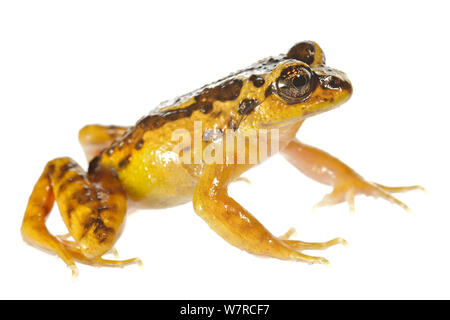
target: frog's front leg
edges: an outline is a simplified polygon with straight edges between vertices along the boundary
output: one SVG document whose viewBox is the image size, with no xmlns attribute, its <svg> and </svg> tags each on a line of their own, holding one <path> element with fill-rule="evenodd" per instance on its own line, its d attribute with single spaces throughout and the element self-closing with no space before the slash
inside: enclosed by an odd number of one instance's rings
<svg viewBox="0 0 450 320">
<path fill-rule="evenodd" d="M 380 197 L 400 206 L 406 210 L 409 210 L 407 205 L 395 198 L 391 193 L 399 192 L 403 192 L 420 189 L 424 189 L 419 186 L 389 187 L 367 181 L 358 174 L 352 169 L 338 159 L 321 150 L 305 144 L 295 139 L 289 143 L 282 152 L 287 160 L 307 176 L 319 182 L 333 187 L 333 191 L 325 196 L 316 206 L 321 206 L 332 205 L 347 201 L 352 212 L 354 211 L 354 199 L 355 195 L 362 194 L 375 197 Z"/>
<path fill-rule="evenodd" d="M 92 160 L 96 156 L 105 148 L 109 146 L 114 140 L 121 136 L 126 132 L 129 127 L 117 126 L 114 125 L 106 126 L 94 124 L 95 125 L 87 125 L 82 128 L 79 132 L 79 141 L 82 146 L 85 153 L 88 161 Z"/>
<path fill-rule="evenodd" d="M 133 259 L 122 261 L 114 261 L 101 259 L 102 255 L 111 250 L 121 232 L 125 218 L 126 210 L 126 196 L 115 173 L 110 169 L 99 166 L 94 172 L 87 174 L 70 158 L 60 158 L 51 161 L 47 164 L 30 197 L 23 221 L 21 230 L 25 241 L 37 246 L 55 253 L 71 268 L 75 275 L 77 271 L 74 260 L 88 264 L 100 266 L 115 266 L 119 267 L 133 263 L 138 263 L 139 259 Z M 54 236 L 46 229 L 45 221 L 52 208 L 55 198 L 65 224 L 75 242 L 69 242 Z"/>
<path fill-rule="evenodd" d="M 245 209 L 228 195 L 227 189 L 229 184 L 233 181 L 242 173 L 250 167 L 246 165 L 224 165 L 213 164 L 205 166 L 194 193 L 193 202 L 196 213 L 207 222 L 210 227 L 225 240 L 231 244 L 241 249 L 253 254 L 273 257 L 278 259 L 300 261 L 310 263 L 327 263 L 327 260 L 321 257 L 317 257 L 306 255 L 300 252 L 301 250 L 316 249 L 322 249 L 338 243 L 345 243 L 344 239 L 338 238 L 325 243 L 307 243 L 293 240 L 289 240 L 284 237 L 277 238 L 273 235 L 256 219 Z"/>
</svg>

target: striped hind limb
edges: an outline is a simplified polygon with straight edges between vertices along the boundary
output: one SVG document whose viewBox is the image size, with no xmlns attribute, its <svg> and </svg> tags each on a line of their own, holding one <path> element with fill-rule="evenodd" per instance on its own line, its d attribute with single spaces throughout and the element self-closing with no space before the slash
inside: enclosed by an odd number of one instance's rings
<svg viewBox="0 0 450 320">
<path fill-rule="evenodd" d="M 140 263 L 139 259 L 133 259 L 122 261 L 103 260 L 101 257 L 112 249 L 120 234 L 124 225 L 126 213 L 126 196 L 115 173 L 111 169 L 100 166 L 91 173 L 87 174 L 76 162 L 69 158 L 59 158 L 49 162 L 35 186 L 29 200 L 24 216 L 21 230 L 24 240 L 32 245 L 39 247 L 56 254 L 72 269 L 73 275 L 78 272 L 74 261 L 99 266 L 110 266 L 121 267 L 133 263 Z M 70 242 L 54 236 L 48 230 L 45 223 L 55 200 L 65 224 L 74 241 Z"/>
</svg>

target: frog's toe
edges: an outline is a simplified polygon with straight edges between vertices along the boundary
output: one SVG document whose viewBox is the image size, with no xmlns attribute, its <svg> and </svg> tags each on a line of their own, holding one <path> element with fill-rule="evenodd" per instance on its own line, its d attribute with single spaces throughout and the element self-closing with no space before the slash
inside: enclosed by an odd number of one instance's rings
<svg viewBox="0 0 450 320">
<path fill-rule="evenodd" d="M 111 253 L 117 260 L 120 256 L 116 248 L 113 248 L 108 252 Z"/>
<path fill-rule="evenodd" d="M 306 242 L 295 240 L 283 240 L 284 244 L 285 244 L 291 248 L 299 251 L 308 250 L 323 250 L 327 249 L 332 246 L 340 244 L 347 246 L 348 244 L 346 240 L 342 238 L 339 237 L 325 242 Z"/>
<path fill-rule="evenodd" d="M 295 228 L 290 228 L 287 232 L 277 238 L 283 241 L 283 243 L 293 249 L 298 251 L 309 250 L 324 250 L 332 246 L 340 244 L 347 246 L 348 242 L 344 239 L 339 237 L 325 242 L 305 242 L 297 240 L 289 240 L 292 235 L 296 234 Z"/>
<path fill-rule="evenodd" d="M 401 193 L 418 190 L 425 192 L 426 192 L 426 189 L 423 187 L 419 185 L 408 186 L 394 187 L 390 187 L 375 183 L 372 184 L 383 190 L 389 193 Z"/>
<path fill-rule="evenodd" d="M 366 195 L 371 196 L 377 198 L 379 197 L 384 199 L 403 208 L 405 211 L 410 212 L 410 208 L 404 203 L 396 198 L 389 193 L 391 192 L 386 191 L 382 188 L 378 187 L 377 185 L 373 184 L 373 188 L 371 188 L 367 191 L 365 193 Z"/>
<path fill-rule="evenodd" d="M 63 240 L 67 240 L 71 238 L 73 236 L 69 233 L 65 233 L 67 234 L 57 235 L 56 238 L 57 238 L 61 240 L 61 239 Z"/>
<path fill-rule="evenodd" d="M 369 196 L 372 196 L 376 198 L 379 197 L 384 199 L 401 207 L 407 211 L 407 213 L 411 211 L 409 207 L 404 203 L 390 194 L 393 193 L 400 193 L 412 191 L 416 190 L 420 190 L 426 192 L 425 188 L 419 185 L 409 186 L 394 187 L 390 187 L 375 183 L 367 184 L 370 186 L 364 193 Z"/>
<path fill-rule="evenodd" d="M 282 240 L 289 240 L 292 235 L 296 234 L 296 232 L 295 228 L 291 227 L 287 232 L 280 236 L 278 238 Z"/>
<path fill-rule="evenodd" d="M 325 195 L 322 200 L 316 203 L 313 207 L 313 212 L 318 208 L 328 206 L 332 206 L 341 203 L 345 201 L 348 203 L 349 207 L 350 213 L 354 213 L 355 209 L 354 196 L 355 198 L 355 190 L 352 188 L 347 188 L 335 187 L 331 193 Z"/>
<path fill-rule="evenodd" d="M 245 182 L 245 183 L 250 185 L 251 183 L 251 182 L 248 178 L 244 177 L 239 177 L 235 179 L 234 182 Z"/>
<path fill-rule="evenodd" d="M 79 271 L 77 267 L 78 266 L 73 265 L 69 266 L 69 267 L 72 273 L 72 279 L 73 281 L 77 281 L 79 275 Z"/>
</svg>

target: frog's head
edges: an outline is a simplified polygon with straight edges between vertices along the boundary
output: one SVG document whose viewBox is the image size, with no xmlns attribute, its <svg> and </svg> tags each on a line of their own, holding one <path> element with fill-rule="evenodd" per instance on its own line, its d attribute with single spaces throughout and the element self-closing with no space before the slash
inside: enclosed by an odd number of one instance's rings
<svg viewBox="0 0 450 320">
<path fill-rule="evenodd" d="M 349 99 L 352 93 L 352 84 L 344 73 L 335 69 L 325 66 L 325 56 L 321 48 L 315 42 L 305 41 L 297 44 L 289 50 L 288 54 L 278 63 L 274 67 L 270 72 L 265 74 L 264 97 L 258 106 L 242 123 L 244 128 L 276 127 L 298 121 L 310 116 L 335 108 Z"/>
</svg>

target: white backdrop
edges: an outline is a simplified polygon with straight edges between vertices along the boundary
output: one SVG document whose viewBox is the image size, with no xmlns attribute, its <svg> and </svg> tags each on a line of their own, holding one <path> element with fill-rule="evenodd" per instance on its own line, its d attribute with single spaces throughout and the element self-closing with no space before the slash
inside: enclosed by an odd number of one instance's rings
<svg viewBox="0 0 450 320">
<path fill-rule="evenodd" d="M 2 1 L 0 5 L 0 49 L 1 189 L 0 252 L 0 298 L 334 298 L 450 298 L 449 207 L 449 153 L 448 149 L 450 105 L 448 94 L 449 77 L 448 4 L 443 1 L 377 1 L 372 4 L 360 1 L 296 1 L 173 2 L 169 1 Z M 191 204 L 164 210 L 143 210 L 130 216 L 117 248 L 122 258 L 138 256 L 146 263 L 143 270 L 133 266 L 122 269 L 96 268 L 80 265 L 79 281 L 72 283 L 70 273 L 61 260 L 25 245 L 19 231 L 28 197 L 47 160 L 68 155 L 87 167 L 76 133 L 85 123 L 132 124 L 160 102 L 192 90 L 267 56 L 286 52 L 294 43 L 307 39 L 316 40 L 325 51 L 328 64 L 347 73 L 355 87 L 352 99 L 340 108 L 308 120 L 298 134 L 303 141 L 326 150 L 346 162 L 369 180 L 389 185 L 423 184 L 429 193 L 413 192 L 398 196 L 413 209 L 411 215 L 383 200 L 357 197 L 355 215 L 350 216 L 346 204 L 311 212 L 311 208 L 330 188 L 309 180 L 279 156 L 246 174 L 253 184 L 236 183 L 229 192 L 275 234 L 283 233 L 293 226 L 297 228 L 297 238 L 306 241 L 322 241 L 341 236 L 351 244 L 348 248 L 337 246 L 323 252 L 310 252 L 329 258 L 330 267 L 258 258 L 230 246 L 213 232 L 193 211 Z M 47 224 L 53 233 L 65 233 L 58 210 L 54 210 Z"/>
</svg>

